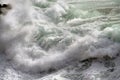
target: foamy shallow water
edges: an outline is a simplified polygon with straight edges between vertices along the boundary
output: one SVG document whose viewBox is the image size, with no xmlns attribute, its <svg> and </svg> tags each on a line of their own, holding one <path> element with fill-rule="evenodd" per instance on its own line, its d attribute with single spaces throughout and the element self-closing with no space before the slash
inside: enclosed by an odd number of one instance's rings
<svg viewBox="0 0 120 80">
<path fill-rule="evenodd" d="M 119 1 L 103 0 L 91 1 L 93 0 L 77 0 L 79 1 L 71 0 L 43 0 L 45 1 L 39 0 L 31 0 L 31 2 L 28 0 L 27 1 L 21 0 L 12 1 L 8 0 L 0 0 L 4 3 L 9 3 L 13 5 L 13 9 L 4 17 L 5 21 L 5 24 L 11 28 L 3 29 L 0 33 L 3 34 L 1 38 L 1 43 L 4 43 L 7 48 L 6 52 L 7 56 L 1 54 L 0 61 L 0 75 L 1 79 L 6 80 L 56 80 L 54 79 L 61 80 L 77 80 L 81 79 L 86 80 L 119 80 L 119 57 L 116 57 L 116 55 L 118 56 L 120 48 L 120 39 L 119 35 L 120 31 L 119 25 L 120 19 L 120 11 L 119 13 L 120 8 Z M 83 60 L 92 57 L 101 57 L 107 55 L 116 59 L 103 60 L 105 59 L 95 60 L 92 63 L 88 61 L 84 63 L 74 62 L 74 58 L 76 59 Z M 58 68 L 56 72 L 50 73 L 45 71 L 51 68 Z M 116 69 L 112 73 L 108 70 L 114 69 L 112 68 Z M 108 74 L 104 77 L 105 72 Z M 51 57 L 45 57 L 49 55 Z M 83 66 L 86 66 L 85 70 Z M 36 74 L 30 74 L 34 72 Z M 46 70 L 42 73 L 41 71 Z M 68 65 L 65 64 L 68 63 Z M 10 49 L 9 47 L 10 44 Z"/>
</svg>

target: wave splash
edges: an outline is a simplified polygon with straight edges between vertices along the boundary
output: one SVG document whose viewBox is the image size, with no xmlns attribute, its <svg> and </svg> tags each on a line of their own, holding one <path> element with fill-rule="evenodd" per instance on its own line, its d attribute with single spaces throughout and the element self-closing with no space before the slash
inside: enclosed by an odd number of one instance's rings
<svg viewBox="0 0 120 80">
<path fill-rule="evenodd" d="M 114 57 L 118 54 L 120 49 L 119 38 L 119 32 L 120 30 L 118 22 L 119 22 L 119 12 L 115 13 L 115 9 L 114 6 L 110 7 L 109 6 L 105 7 L 104 5 L 99 5 L 97 9 L 96 8 L 94 9 L 88 10 L 88 8 L 84 9 L 84 8 L 77 5 L 76 6 L 74 2 L 67 1 L 65 4 L 64 1 L 58 0 L 47 0 L 43 1 L 41 0 L 33 1 L 25 0 L 27 1 L 21 0 L 1 0 L 1 3 L 10 4 L 12 5 L 12 10 L 8 11 L 9 12 L 5 15 L 0 15 L 0 45 L 1 43 L 0 49 L 1 53 L 5 53 L 7 58 L 11 60 L 13 64 L 14 67 L 23 71 L 27 72 L 31 72 L 33 73 L 45 71 L 52 69 L 58 69 L 66 66 L 72 63 L 73 61 L 78 60 L 84 60 L 90 58 L 95 58 L 93 57 L 101 58 L 104 56 Z M 104 12 L 104 8 L 108 10 L 108 12 Z M 116 17 L 112 15 L 117 14 Z M 82 9 L 78 9 L 79 6 Z M 92 16 L 90 15 L 93 14 Z"/>
</svg>

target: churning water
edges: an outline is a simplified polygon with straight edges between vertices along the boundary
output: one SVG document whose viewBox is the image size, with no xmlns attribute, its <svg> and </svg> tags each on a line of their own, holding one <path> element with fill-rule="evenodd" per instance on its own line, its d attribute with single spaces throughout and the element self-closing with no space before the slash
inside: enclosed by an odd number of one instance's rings
<svg viewBox="0 0 120 80">
<path fill-rule="evenodd" d="M 107 55 L 107 56 L 112 57 L 116 57 L 117 54 L 119 54 L 120 48 L 120 5 L 120 1 L 118 0 L 76 0 L 22 0 L 0 0 L 1 5 L 2 4 L 10 4 L 12 5 L 12 9 L 5 15 L 0 15 L 0 51 L 2 57 L 1 58 L 4 56 L 7 60 L 6 62 L 10 62 L 15 70 L 19 70 L 23 72 L 32 73 L 37 73 L 50 70 L 57 70 L 71 64 L 72 63 L 77 60 L 84 60 L 86 59 L 95 57 L 100 58 Z M 10 80 L 14 80 L 12 79 L 7 79 Z"/>
</svg>

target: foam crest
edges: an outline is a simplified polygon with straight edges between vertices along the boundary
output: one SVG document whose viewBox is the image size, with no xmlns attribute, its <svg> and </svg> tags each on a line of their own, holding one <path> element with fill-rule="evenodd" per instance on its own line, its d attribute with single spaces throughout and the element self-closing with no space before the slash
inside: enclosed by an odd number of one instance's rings
<svg viewBox="0 0 120 80">
<path fill-rule="evenodd" d="M 119 41 L 118 37 L 119 33 L 118 26 L 116 27 L 109 27 L 105 26 L 105 27 L 102 31 L 101 29 L 101 24 L 106 23 L 106 21 L 113 21 L 118 19 L 110 19 L 109 16 L 105 17 L 104 16 L 101 12 L 96 9 L 92 11 L 90 11 L 94 14 L 90 17 L 89 11 L 83 11 L 83 14 L 78 13 L 79 8 L 76 13 L 78 14 L 73 14 L 75 12 L 68 11 L 71 10 L 71 9 L 68 4 L 64 4 L 61 0 L 51 2 L 49 1 L 52 5 L 50 6 L 42 7 L 34 4 L 37 4 L 28 0 L 6 0 L 4 1 L 2 0 L 2 3 L 8 3 L 12 5 L 12 10 L 8 12 L 9 13 L 3 16 L 0 15 L 0 45 L 1 43 L 0 50 L 1 52 L 6 54 L 6 57 L 11 60 L 12 63 L 15 68 L 22 71 L 34 73 L 39 72 L 53 70 L 59 69 L 71 64 L 75 61 L 79 60 L 81 61 L 87 59 L 96 57 L 97 58 L 101 58 L 104 56 L 114 57 L 118 54 L 120 49 L 120 44 L 116 41 L 116 37 Z M 41 4 L 43 4 L 47 3 L 47 0 L 46 1 Z M 72 18 L 68 16 L 73 15 L 73 17 Z M 88 13 L 89 16 L 85 17 Z M 111 38 L 113 39 L 109 39 L 109 36 Z M 96 15 L 95 14 L 96 14 L 96 13 L 100 13 Z M 94 15 L 95 17 L 93 18 Z"/>
</svg>

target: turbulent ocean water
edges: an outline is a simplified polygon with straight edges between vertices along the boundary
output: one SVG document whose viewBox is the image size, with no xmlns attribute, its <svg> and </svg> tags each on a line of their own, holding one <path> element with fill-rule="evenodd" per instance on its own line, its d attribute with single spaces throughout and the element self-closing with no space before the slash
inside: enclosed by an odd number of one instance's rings
<svg viewBox="0 0 120 80">
<path fill-rule="evenodd" d="M 12 7 L 12 9 L 8 11 L 8 13 L 4 15 L 0 15 L 0 73 L 0 80 L 120 80 L 120 62 L 119 64 L 120 58 L 120 0 L 0 0 L 0 4 L 10 4 Z"/>
</svg>

